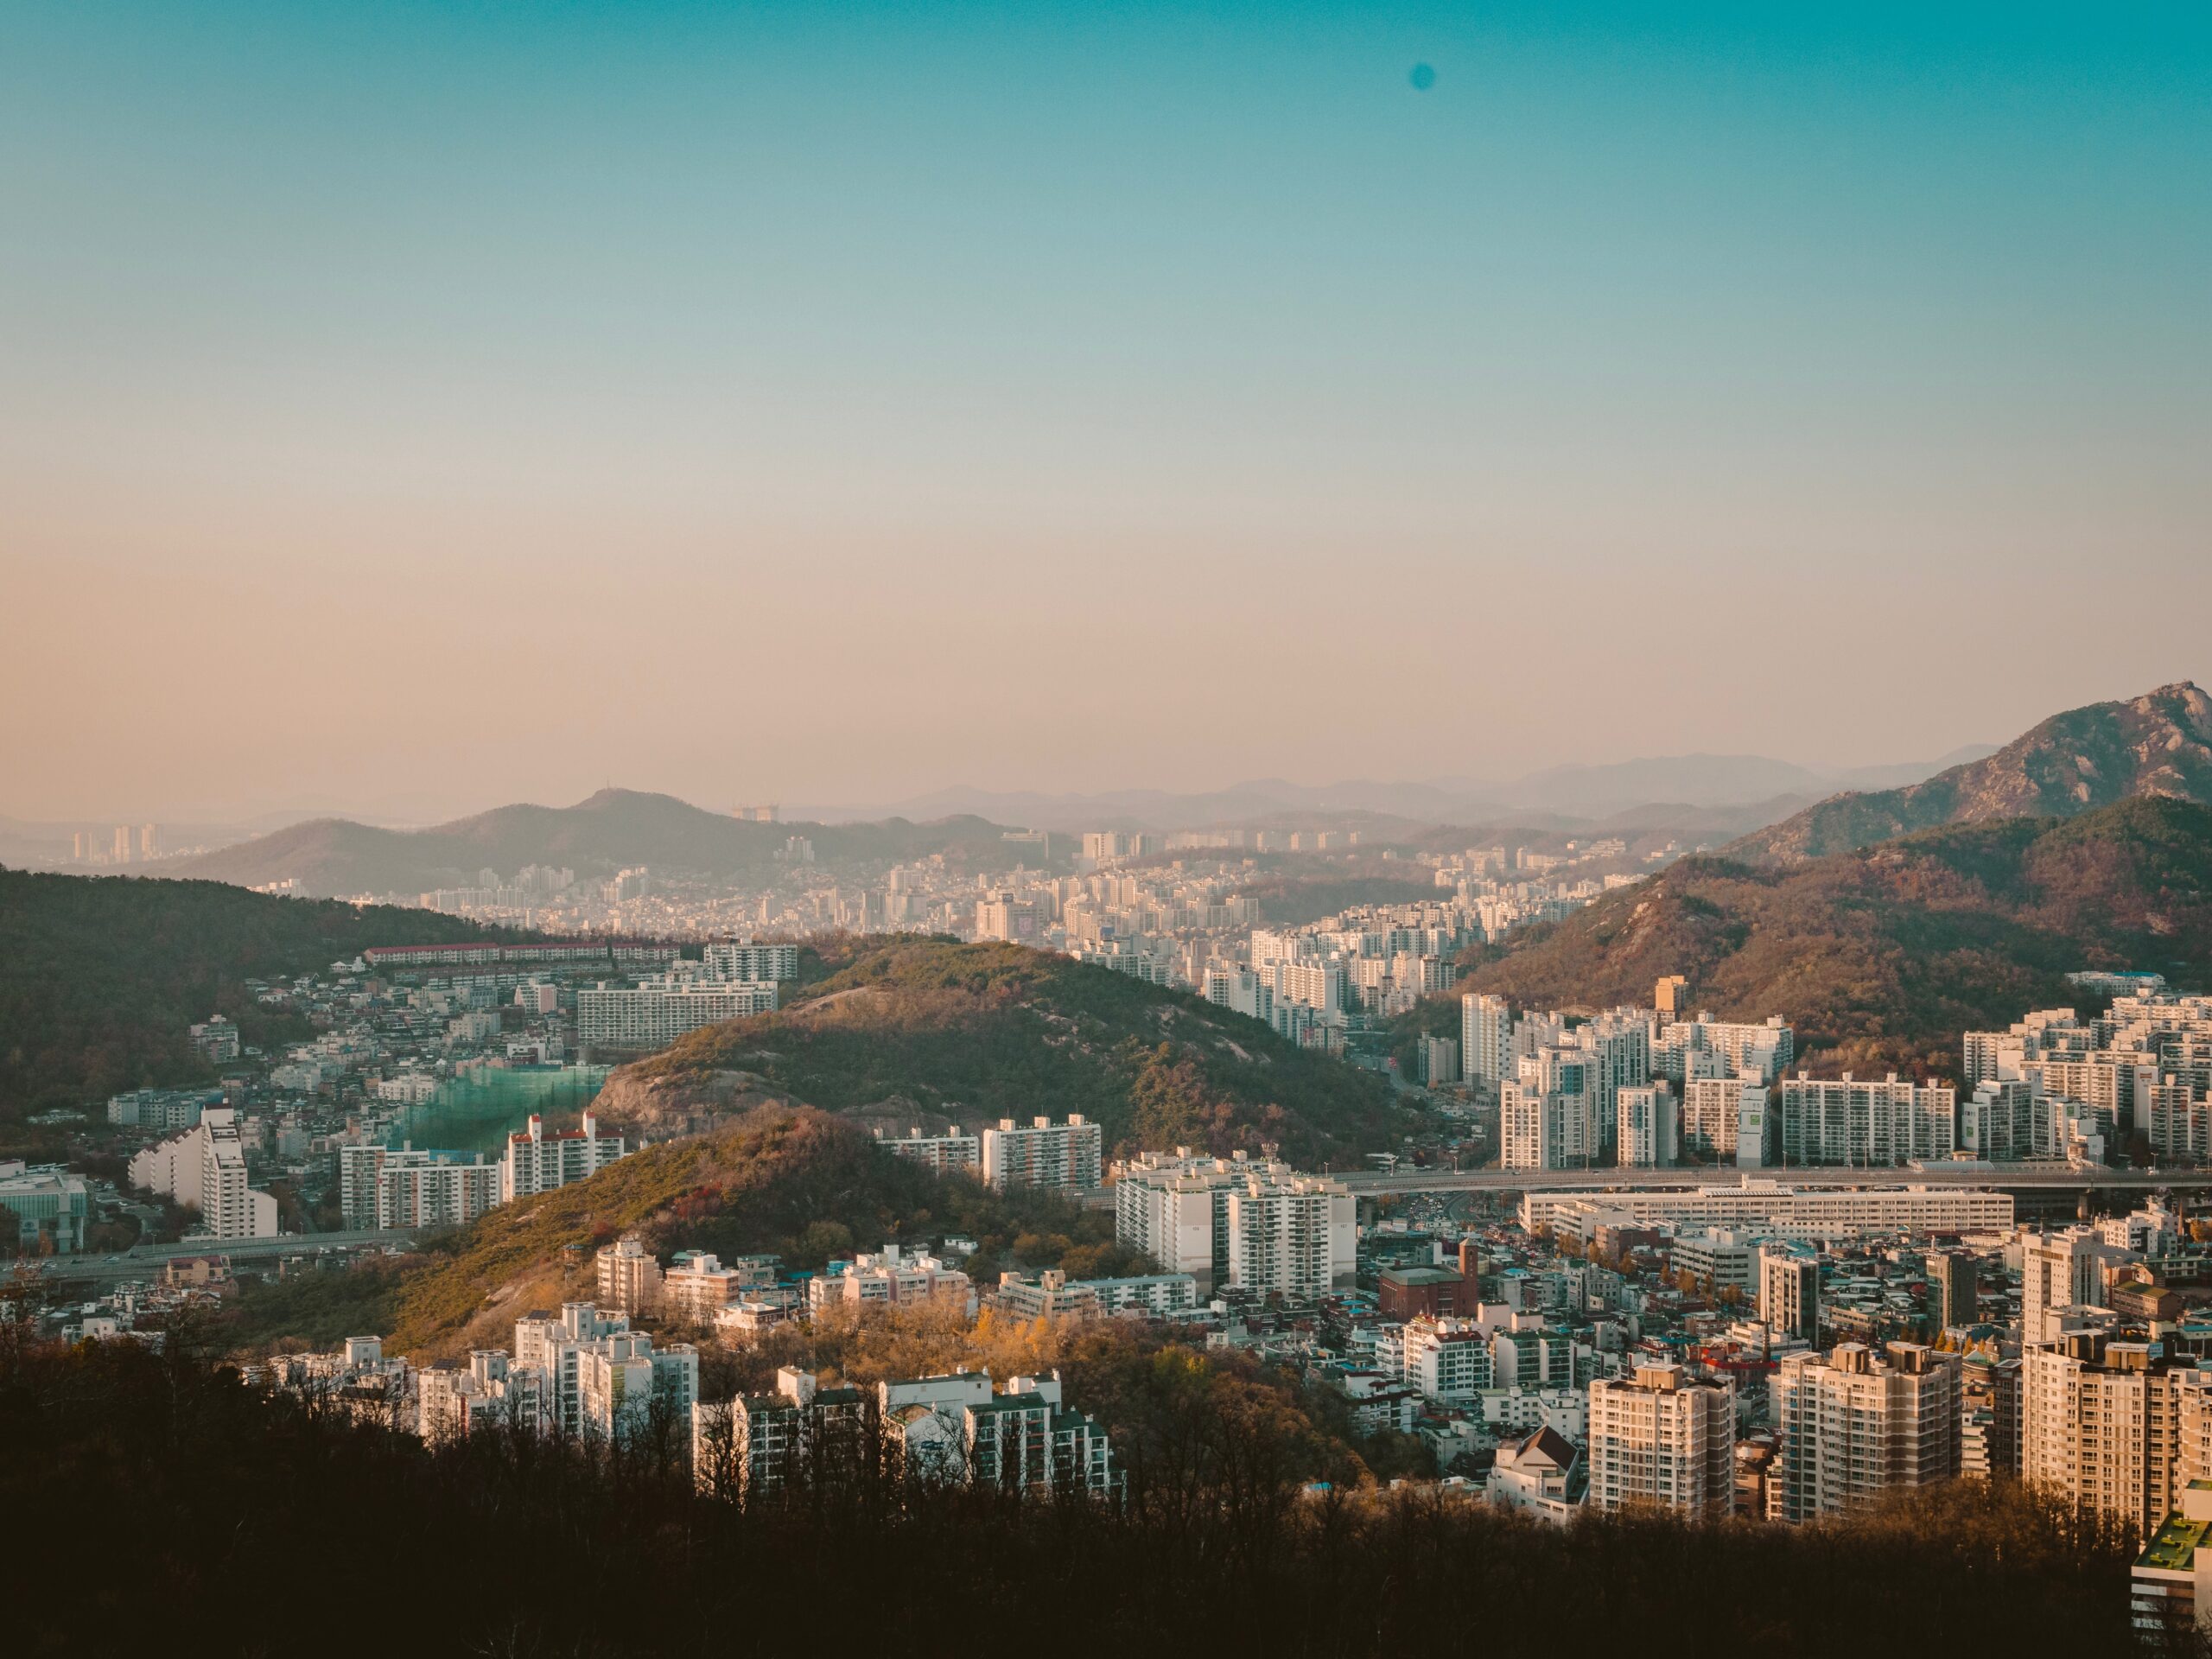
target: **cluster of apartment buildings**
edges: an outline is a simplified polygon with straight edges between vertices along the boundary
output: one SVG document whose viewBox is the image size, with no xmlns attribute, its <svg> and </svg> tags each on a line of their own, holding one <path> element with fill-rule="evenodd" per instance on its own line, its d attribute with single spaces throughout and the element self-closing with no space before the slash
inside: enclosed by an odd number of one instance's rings
<svg viewBox="0 0 2212 1659">
<path fill-rule="evenodd" d="M 351 1230 L 418 1230 L 467 1224 L 496 1205 L 582 1181 L 622 1158 L 629 1149 L 624 1135 L 602 1132 L 595 1115 L 587 1109 L 574 1130 L 549 1131 L 541 1114 L 531 1114 L 525 1128 L 505 1137 L 496 1162 L 476 1154 L 389 1147 L 372 1142 L 342 1147 L 338 1152 L 340 1203 L 345 1225 Z"/>
<path fill-rule="evenodd" d="M 2044 1160 L 2097 1163 L 2139 1140 L 2156 1158 L 2196 1164 L 2212 1156 L 2212 998 L 2140 991 L 2117 999 L 2106 1014 L 2085 1020 L 2069 1009 L 2034 1012 L 2008 1031 L 1964 1034 L 1965 1100 L 1952 1085 L 1897 1077 L 1817 1078 L 1791 1071 L 1795 1033 L 1777 1017 L 1751 1024 L 1684 1017 L 1681 981 L 1662 981 L 1653 1008 L 1613 1007 L 1582 1021 L 1541 1012 L 1516 1013 L 1502 997 L 1474 993 L 1462 998 L 1461 1033 L 1455 1050 L 1433 1040 L 1427 1070 L 1498 1101 L 1501 1161 L 1506 1168 L 1663 1167 L 1684 1162 L 1730 1163 L 1746 1169 L 1786 1166 L 1886 1167 L 1960 1158 L 1999 1163 Z"/>
<path fill-rule="evenodd" d="M 2171 995 L 2139 976 L 2126 976 L 2126 988 L 2102 1015 L 2083 1020 L 2073 1009 L 2037 1010 L 2004 1032 L 1969 1032 L 1964 1036 L 1963 1075 L 1972 1096 L 1960 1108 L 1960 1149 L 1990 1160 L 2065 1158 L 2095 1163 L 2139 1141 L 2158 1160 L 2195 1164 L 2212 1157 L 2212 996 Z"/>
</svg>

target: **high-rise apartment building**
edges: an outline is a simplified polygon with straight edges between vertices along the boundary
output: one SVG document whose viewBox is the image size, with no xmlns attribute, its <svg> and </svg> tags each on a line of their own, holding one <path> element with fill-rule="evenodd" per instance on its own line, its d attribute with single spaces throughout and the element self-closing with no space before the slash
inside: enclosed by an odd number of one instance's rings
<svg viewBox="0 0 2212 1659">
<path fill-rule="evenodd" d="M 981 1135 L 963 1131 L 956 1125 L 949 1125 L 942 1135 L 927 1135 L 918 1127 L 910 1128 L 906 1136 L 886 1136 L 880 1128 L 875 1131 L 879 1147 L 893 1155 L 914 1160 L 940 1173 L 964 1172 L 972 1175 L 981 1173 Z"/>
<path fill-rule="evenodd" d="M 779 1003 L 776 981 L 697 980 L 649 976 L 634 988 L 601 986 L 576 992 L 576 1035 L 581 1045 L 621 1050 L 643 1050 L 664 1046 L 689 1032 L 721 1021 L 774 1011 Z"/>
<path fill-rule="evenodd" d="M 995 1188 L 1039 1187 L 1073 1194 L 1093 1191 L 1101 1184 L 1103 1158 L 1103 1128 L 1072 1113 L 1064 1123 L 1054 1124 L 1047 1116 L 1036 1116 L 1029 1126 L 1018 1126 L 1014 1119 L 1007 1118 L 982 1134 L 981 1162 L 982 1179 Z"/>
<path fill-rule="evenodd" d="M 1228 1194 L 1229 1287 L 1258 1294 L 1277 1294 L 1294 1300 L 1310 1300 L 1353 1284 L 1356 1267 L 1356 1204 L 1348 1188 L 1338 1182 L 1309 1175 L 1283 1179 L 1252 1179 Z"/>
<path fill-rule="evenodd" d="M 130 1178 L 134 1185 L 171 1197 L 181 1206 L 200 1211 L 199 1230 L 220 1240 L 275 1236 L 278 1231 L 277 1204 L 272 1195 L 250 1187 L 245 1151 L 233 1108 L 210 1106 L 202 1110 L 196 1126 L 185 1133 L 137 1153 L 130 1162 Z"/>
<path fill-rule="evenodd" d="M 1513 1020 L 1509 1005 L 1503 997 L 1471 992 L 1462 996 L 1461 1062 L 1463 1076 L 1471 1088 L 1493 1090 L 1514 1073 Z"/>
<path fill-rule="evenodd" d="M 1948 1085 L 1915 1084 L 1891 1074 L 1881 1081 L 1857 1079 L 1847 1074 L 1839 1080 L 1815 1080 L 1802 1073 L 1780 1085 L 1777 1114 L 1781 1160 L 1786 1165 L 1838 1165 L 1856 1167 L 1890 1166 L 1913 1160 L 1947 1158 L 1957 1147 L 1955 1092 Z"/>
<path fill-rule="evenodd" d="M 1623 1167 L 1667 1167 L 1675 1163 L 1679 1153 L 1676 1103 L 1671 1087 L 1663 1078 L 1655 1083 L 1620 1087 L 1618 1095 L 1618 1164 Z"/>
<path fill-rule="evenodd" d="M 2126 1254 L 2107 1246 L 2091 1227 L 2075 1227 L 2055 1233 L 2022 1233 L 2023 1274 L 2021 1295 L 2023 1348 L 2056 1342 L 2063 1336 L 2065 1310 L 2106 1305 L 2105 1269 L 2107 1260 L 2126 1260 Z"/>
<path fill-rule="evenodd" d="M 2212 1433 L 2212 1374 L 2156 1355 L 2148 1343 L 2112 1341 L 2101 1332 L 2073 1332 L 2052 1344 L 2026 1347 L 2022 1356 L 2021 1478 L 2051 1488 L 2082 1510 L 2096 1510 L 2148 1533 L 2161 1524 L 2185 1481 L 2212 1472 L 2201 1465 Z"/>
<path fill-rule="evenodd" d="M 2021 1361 L 1975 1356 L 1967 1358 L 1962 1368 L 1961 1414 L 1961 1457 L 1962 1475 L 1987 1478 L 1999 1475 L 2018 1478 L 2021 1469 L 2020 1417 L 2022 1408 Z"/>
<path fill-rule="evenodd" d="M 1589 1387 L 1588 1504 L 1601 1510 L 1617 1510 L 1642 1503 L 1673 1510 L 1688 1517 L 1719 1519 L 1731 1511 L 1733 1491 L 1734 1403 L 1732 1386 L 1691 1381 L 1680 1364 L 1639 1363 L 1630 1378 L 1595 1379 Z"/>
<path fill-rule="evenodd" d="M 717 980 L 744 982 L 797 980 L 798 945 L 786 943 L 760 944 L 736 941 L 717 941 L 708 944 L 702 950 L 702 964 L 708 976 Z"/>
<path fill-rule="evenodd" d="M 1820 1339 L 1820 1271 L 1816 1257 L 1780 1246 L 1770 1246 L 1762 1250 L 1758 1268 L 1758 1319 L 1775 1334 L 1800 1338 L 1817 1345 Z"/>
<path fill-rule="evenodd" d="M 634 1317 L 655 1310 L 660 1300 L 664 1274 L 655 1256 L 636 1236 L 626 1236 L 596 1253 L 597 1306 Z"/>
<path fill-rule="evenodd" d="M 1689 1078 L 1682 1084 L 1683 1138 L 1686 1147 L 1711 1161 L 1732 1161 L 1745 1168 L 1762 1168 L 1768 1160 L 1768 1087 L 1758 1079 L 1732 1077 Z"/>
<path fill-rule="evenodd" d="M 1930 1251 L 1927 1262 L 1931 1298 L 1939 1325 L 1947 1329 L 1976 1324 L 1979 1316 L 1977 1267 L 1974 1256 L 1966 1251 Z"/>
<path fill-rule="evenodd" d="M 1916 1344 L 1892 1343 L 1880 1357 L 1861 1344 L 1843 1344 L 1825 1356 L 1813 1351 L 1784 1355 L 1770 1386 L 1779 1456 L 1768 1487 L 1770 1517 L 1795 1523 L 1869 1507 L 1894 1489 L 1922 1486 L 1950 1478 L 1961 1471 L 1961 1379 L 1958 1358 Z"/>
</svg>

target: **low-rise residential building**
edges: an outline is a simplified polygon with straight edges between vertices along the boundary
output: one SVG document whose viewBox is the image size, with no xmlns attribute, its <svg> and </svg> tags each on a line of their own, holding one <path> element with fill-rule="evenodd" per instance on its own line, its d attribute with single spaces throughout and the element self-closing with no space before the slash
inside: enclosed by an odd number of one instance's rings
<svg viewBox="0 0 2212 1659">
<path fill-rule="evenodd" d="M 507 1202 L 583 1180 L 626 1154 L 623 1135 L 601 1134 L 594 1114 L 586 1109 L 577 1130 L 547 1133 L 541 1115 L 531 1114 L 526 1128 L 509 1136 L 503 1149 L 499 1180 L 500 1201 Z"/>
</svg>

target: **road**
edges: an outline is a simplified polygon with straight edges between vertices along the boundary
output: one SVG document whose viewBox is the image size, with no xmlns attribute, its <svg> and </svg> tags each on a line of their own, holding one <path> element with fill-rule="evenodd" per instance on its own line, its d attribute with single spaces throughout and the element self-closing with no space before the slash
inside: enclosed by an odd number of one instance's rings
<svg viewBox="0 0 2212 1659">
<path fill-rule="evenodd" d="M 1381 1196 L 1422 1192 L 1583 1190 L 1689 1190 L 1706 1185 L 1734 1185 L 1746 1174 L 1796 1187 L 1923 1186 L 1988 1187 L 2011 1191 L 2098 1189 L 2121 1192 L 2212 1188 L 2212 1170 L 2153 1172 L 2032 1164 L 1948 1166 L 1935 1163 L 1924 1167 L 1867 1168 L 1788 1168 L 1743 1173 L 1732 1168 L 1691 1169 L 1480 1170 L 1402 1170 L 1388 1173 L 1367 1172 L 1335 1175 L 1357 1194 Z"/>
<path fill-rule="evenodd" d="M 40 1263 L 48 1277 L 77 1282 L 88 1281 L 103 1285 L 156 1279 L 168 1261 L 222 1255 L 236 1264 L 296 1255 L 310 1255 L 325 1249 L 410 1243 L 416 1235 L 403 1230 L 359 1230 L 170 1244 L 141 1245 L 111 1255 L 94 1253 L 44 1258 Z"/>
</svg>

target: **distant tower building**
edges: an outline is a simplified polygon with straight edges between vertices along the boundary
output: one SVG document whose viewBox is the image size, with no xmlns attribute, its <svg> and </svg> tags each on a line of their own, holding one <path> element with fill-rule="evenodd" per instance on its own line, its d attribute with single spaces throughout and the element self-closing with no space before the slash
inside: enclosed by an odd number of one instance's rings
<svg viewBox="0 0 2212 1659">
<path fill-rule="evenodd" d="M 150 861 L 159 857 L 158 826 L 151 822 L 142 826 L 139 832 L 139 855 L 143 860 Z"/>
<path fill-rule="evenodd" d="M 92 837 L 82 830 L 73 832 L 73 861 L 79 863 L 89 862 L 93 845 Z"/>
<path fill-rule="evenodd" d="M 1820 1279 L 1816 1259 L 1770 1248 L 1760 1258 L 1758 1311 L 1760 1319 L 1775 1332 L 1801 1338 L 1817 1345 L 1819 1339 Z"/>
<path fill-rule="evenodd" d="M 766 823 L 779 822 L 779 804 L 739 804 L 732 808 L 732 817 L 742 821 Z"/>
<path fill-rule="evenodd" d="M 1688 1017 L 1688 982 L 1684 976 L 1674 975 L 1658 979 L 1655 990 L 1655 1009 L 1662 1023 L 1683 1020 Z"/>
<path fill-rule="evenodd" d="M 118 864 L 127 864 L 131 861 L 132 835 L 129 826 L 118 825 L 113 830 L 112 846 L 112 861 Z"/>
<path fill-rule="evenodd" d="M 1495 1090 L 1513 1071 L 1513 1022 L 1509 1006 L 1503 997 L 1471 992 L 1461 998 L 1463 1014 L 1460 1053 L 1463 1078 L 1471 1087 Z"/>
<path fill-rule="evenodd" d="M 1975 1262 L 1972 1255 L 1961 1251 L 1931 1253 L 1928 1261 L 1929 1283 L 1940 1325 L 1946 1328 L 1973 1325 L 1978 1317 L 1978 1287 Z"/>
</svg>

